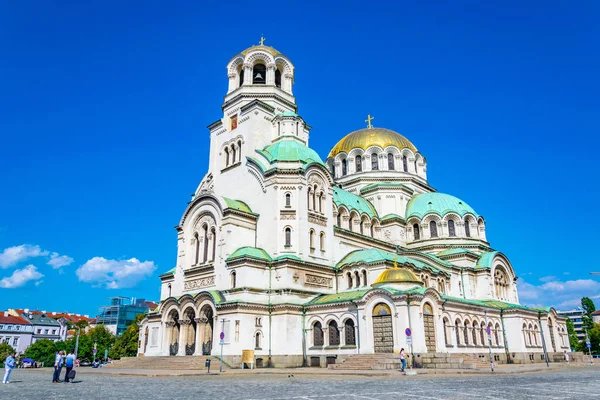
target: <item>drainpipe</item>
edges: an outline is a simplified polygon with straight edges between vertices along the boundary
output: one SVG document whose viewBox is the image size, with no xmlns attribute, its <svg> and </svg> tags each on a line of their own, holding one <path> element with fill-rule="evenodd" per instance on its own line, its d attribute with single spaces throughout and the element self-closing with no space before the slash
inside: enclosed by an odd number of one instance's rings
<svg viewBox="0 0 600 400">
<path fill-rule="evenodd" d="M 272 305 L 271 300 L 272 278 L 272 266 L 273 265 L 269 264 L 269 280 L 268 301 L 269 323 L 269 342 L 268 357 L 267 368 L 273 368 L 272 359 Z"/>
<path fill-rule="evenodd" d="M 506 356 L 507 356 L 507 363 L 510 364 L 512 363 L 509 352 L 505 326 L 504 322 L 503 313 L 504 309 L 500 309 L 500 313 L 502 329 L 503 338 Z"/>
<path fill-rule="evenodd" d="M 549 368 L 549 359 L 546 346 L 544 334 L 542 325 L 541 320 L 541 311 L 538 311 L 538 321 L 539 323 L 541 336 L 544 354 L 547 367 Z"/>
</svg>

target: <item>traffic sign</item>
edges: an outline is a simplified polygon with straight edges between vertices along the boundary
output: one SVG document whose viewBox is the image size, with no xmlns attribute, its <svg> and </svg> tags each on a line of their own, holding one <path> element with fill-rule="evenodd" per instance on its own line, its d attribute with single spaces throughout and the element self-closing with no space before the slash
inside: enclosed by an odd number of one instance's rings
<svg viewBox="0 0 600 400">
<path fill-rule="evenodd" d="M 407 345 L 411 345 L 412 343 L 412 338 L 411 336 L 407 336 L 406 341 Z"/>
<path fill-rule="evenodd" d="M 411 329 L 410 328 L 406 328 L 405 331 L 406 336 L 410 337 L 412 332 L 411 333 Z"/>
<path fill-rule="evenodd" d="M 222 338 L 219 343 L 220 345 L 224 345 L 224 341 Z"/>
<path fill-rule="evenodd" d="M 592 347 L 590 342 L 586 342 L 587 349 L 588 348 L 592 349 L 590 348 Z"/>
<path fill-rule="evenodd" d="M 221 341 L 223 341 L 225 336 L 224 332 L 222 332 L 221 331 L 220 336 Z"/>
<path fill-rule="evenodd" d="M 491 335 L 491 326 L 488 325 L 486 329 L 488 336 Z"/>
</svg>

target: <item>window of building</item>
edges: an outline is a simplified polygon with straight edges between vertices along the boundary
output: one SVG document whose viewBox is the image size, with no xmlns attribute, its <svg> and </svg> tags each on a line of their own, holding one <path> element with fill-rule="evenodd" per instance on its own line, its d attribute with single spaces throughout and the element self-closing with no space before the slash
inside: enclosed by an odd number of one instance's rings
<svg viewBox="0 0 600 400">
<path fill-rule="evenodd" d="M 285 207 L 291 207 L 291 195 L 290 193 L 286 193 L 285 196 Z"/>
<path fill-rule="evenodd" d="M 44 334 L 47 335 L 49 330 L 48 329 L 44 329 Z"/>
<path fill-rule="evenodd" d="M 8 325 L 7 328 L 7 330 L 10 330 L 8 331 L 12 330 L 13 326 L 12 325 Z"/>
<path fill-rule="evenodd" d="M 325 234 L 326 233 L 322 232 L 320 234 L 320 249 L 321 251 L 325 251 Z"/>
<path fill-rule="evenodd" d="M 313 342 L 314 346 L 323 346 L 324 344 L 324 337 L 322 327 L 320 322 L 316 322 L 313 326 Z"/>
<path fill-rule="evenodd" d="M 315 236 L 315 231 L 311 229 L 309 232 L 309 246 L 311 250 L 314 250 L 315 248 L 314 238 Z"/>
<path fill-rule="evenodd" d="M 244 71 L 243 66 L 242 68 L 239 72 L 239 86 L 242 86 L 244 82 Z"/>
<path fill-rule="evenodd" d="M 16 337 L 14 338 L 13 339 L 13 347 L 16 347 L 18 344 L 19 339 L 20 338 Z"/>
<path fill-rule="evenodd" d="M 471 237 L 470 231 L 469 220 L 465 220 L 465 225 L 464 223 L 465 231 L 465 236 L 467 237 Z"/>
<path fill-rule="evenodd" d="M 419 226 L 418 224 L 414 224 L 413 227 L 414 236 L 414 240 L 420 240 L 420 233 Z"/>
<path fill-rule="evenodd" d="M 345 158 L 343 161 L 342 159 L 342 176 L 346 176 L 347 174 L 347 162 Z"/>
<path fill-rule="evenodd" d="M 211 257 L 210 261 L 214 261 L 215 260 L 216 250 L 216 231 L 215 227 L 212 227 L 211 229 L 212 247 Z"/>
<path fill-rule="evenodd" d="M 356 345 L 355 325 L 354 324 L 353 320 L 349 319 L 347 320 L 346 320 L 344 325 L 345 337 L 345 345 Z"/>
<path fill-rule="evenodd" d="M 276 69 L 275 74 L 275 83 L 276 87 L 281 88 L 281 71 L 278 69 Z"/>
<path fill-rule="evenodd" d="M 261 337 L 260 332 L 257 332 L 255 335 L 255 349 L 261 349 Z"/>
<path fill-rule="evenodd" d="M 435 221 L 430 221 L 430 237 L 434 238 L 438 238 L 437 225 Z"/>
<path fill-rule="evenodd" d="M 336 322 L 335 321 L 331 321 L 328 325 L 329 341 L 329 346 L 339 345 L 340 343 L 340 333 Z"/>
<path fill-rule="evenodd" d="M 456 235 L 455 228 L 455 224 L 453 220 L 449 220 L 448 222 L 448 226 L 449 236 L 451 237 L 455 237 Z"/>
<path fill-rule="evenodd" d="M 394 156 L 392 153 L 388 153 L 387 157 L 388 159 L 388 170 L 395 170 L 395 167 Z"/>
<path fill-rule="evenodd" d="M 237 271 L 232 271 L 231 276 L 231 287 L 232 289 L 236 288 L 237 281 L 236 272 Z"/>
<path fill-rule="evenodd" d="M 371 156 L 371 169 L 374 170 L 378 170 L 378 161 L 377 154 L 373 153 Z"/>
<path fill-rule="evenodd" d="M 199 258 L 200 244 L 198 232 L 194 234 L 195 244 L 195 264 L 198 264 L 199 262 Z"/>
<path fill-rule="evenodd" d="M 226 167 L 229 166 L 229 149 L 227 148 L 224 149 L 225 157 L 225 165 Z"/>
<path fill-rule="evenodd" d="M 337 218 L 337 226 L 340 227 L 341 227 L 341 215 L 338 211 Z"/>
<path fill-rule="evenodd" d="M 364 270 L 362 272 L 363 285 L 367 286 L 368 285 L 367 280 L 367 272 L 368 271 Z"/>
<path fill-rule="evenodd" d="M 266 66 L 263 64 L 259 63 L 253 66 L 253 84 L 265 84 L 266 82 Z"/>
<path fill-rule="evenodd" d="M 402 156 L 403 170 L 404 172 L 408 172 L 407 160 L 407 156 L 405 155 Z"/>
<path fill-rule="evenodd" d="M 346 275 L 347 279 L 347 286 L 348 288 L 352 288 L 352 274 L 349 272 L 348 271 Z"/>
<path fill-rule="evenodd" d="M 285 228 L 285 246 L 287 247 L 291 247 L 291 228 L 287 227 L 289 228 Z"/>
<path fill-rule="evenodd" d="M 362 170 L 362 157 L 359 155 L 358 154 L 355 158 L 355 164 L 356 172 L 361 172 Z"/>
</svg>

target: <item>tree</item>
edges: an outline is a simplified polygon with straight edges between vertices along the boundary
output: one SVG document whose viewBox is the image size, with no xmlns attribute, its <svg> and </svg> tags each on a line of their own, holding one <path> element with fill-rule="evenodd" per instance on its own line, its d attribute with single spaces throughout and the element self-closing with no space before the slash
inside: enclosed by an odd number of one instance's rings
<svg viewBox="0 0 600 400">
<path fill-rule="evenodd" d="M 575 351 L 580 351 L 580 348 L 581 344 L 579 340 L 575 331 L 573 322 L 568 318 L 567 317 L 566 323 L 568 335 L 570 346 L 571 349 Z"/>
<path fill-rule="evenodd" d="M 582 316 L 584 328 L 589 331 L 594 328 L 594 324 L 592 314 L 596 310 L 594 302 L 588 297 L 583 297 L 581 300 L 581 305 L 584 312 L 583 316 Z"/>
<path fill-rule="evenodd" d="M 24 356 L 32 359 L 37 362 L 43 362 L 45 366 L 53 366 L 54 364 L 56 353 L 58 350 L 56 344 L 52 341 L 48 339 L 42 339 L 37 341 L 27 348 L 24 354 Z"/>
<path fill-rule="evenodd" d="M 600 324 L 596 323 L 588 332 L 591 344 L 591 350 L 593 354 L 600 354 Z"/>
<path fill-rule="evenodd" d="M 146 314 L 139 314 L 136 318 L 116 341 L 110 353 L 110 357 L 114 359 L 119 359 L 123 357 L 133 357 L 137 356 L 139 344 L 139 324 L 146 316 Z"/>
<path fill-rule="evenodd" d="M 9 355 L 15 351 L 9 344 L 2 342 L 0 344 L 0 364 L 4 365 L 3 364 L 5 360 L 8 356 Z"/>
</svg>

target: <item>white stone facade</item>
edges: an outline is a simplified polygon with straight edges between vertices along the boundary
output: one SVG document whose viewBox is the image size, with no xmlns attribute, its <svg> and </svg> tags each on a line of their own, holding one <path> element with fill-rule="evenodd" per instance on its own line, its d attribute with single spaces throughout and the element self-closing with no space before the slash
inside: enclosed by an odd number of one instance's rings
<svg viewBox="0 0 600 400">
<path fill-rule="evenodd" d="M 310 127 L 299 115 L 292 91 L 295 70 L 290 60 L 271 47 L 253 46 L 232 58 L 227 67 L 229 83 L 221 119 L 210 125 L 210 165 L 177 226 L 177 256 L 175 268 L 161 276 L 161 303 L 143 322 L 140 337 L 140 353 L 149 356 L 218 354 L 219 332 L 224 331 L 224 355 L 237 358 L 244 350 L 255 350 L 255 356 L 278 365 L 307 365 L 316 357 L 342 357 L 356 353 L 395 352 L 407 346 L 405 328 L 412 328 L 412 353 L 487 353 L 489 344 L 494 354 L 542 353 L 544 340 L 549 353 L 568 350 L 565 322 L 554 310 L 531 309 L 519 305 L 515 273 L 507 256 L 491 248 L 485 233 L 485 220 L 460 199 L 435 192 L 428 182 L 426 158 L 405 138 L 389 129 L 369 128 L 353 132 L 339 142 L 325 162 L 308 146 Z M 385 270 L 399 267 L 415 274 L 419 282 L 377 281 Z"/>
</svg>

